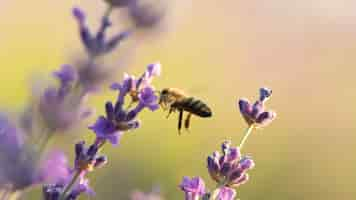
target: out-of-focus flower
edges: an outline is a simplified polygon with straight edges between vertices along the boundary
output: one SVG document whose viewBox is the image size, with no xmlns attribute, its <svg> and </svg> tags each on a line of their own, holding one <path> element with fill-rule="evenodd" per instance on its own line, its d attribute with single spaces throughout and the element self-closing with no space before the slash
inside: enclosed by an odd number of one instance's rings
<svg viewBox="0 0 356 200">
<path fill-rule="evenodd" d="M 33 145 L 29 144 L 20 129 L 13 124 L 4 116 L 0 116 L 0 188 L 7 188 L 13 191 L 22 190 L 33 185 L 45 182 L 58 181 L 67 176 L 69 173 L 66 160 L 62 153 L 57 152 L 49 154 L 49 156 L 41 162 L 38 162 L 39 158 L 36 149 L 32 149 Z"/>
<path fill-rule="evenodd" d="M 159 26 L 161 23 L 166 14 L 166 4 L 163 3 L 163 1 L 141 0 L 131 0 L 129 4 L 128 5 L 129 10 L 129 14 L 133 22 L 136 26 L 137 28 L 146 29 L 153 29 Z"/>
<path fill-rule="evenodd" d="M 136 191 L 133 191 L 130 197 L 131 200 L 164 200 L 164 199 L 161 195 L 159 191 L 152 191 L 148 193 L 145 193 L 138 190 L 134 190 Z"/>
<path fill-rule="evenodd" d="M 35 177 L 34 175 L 36 171 L 35 164 L 35 155 L 25 149 L 24 144 L 24 140 L 22 132 L 5 116 L 1 115 L 0 118 L 0 177 L 0 188 L 4 187 L 9 188 L 14 191 L 23 189 L 33 184 Z"/>
<path fill-rule="evenodd" d="M 251 158 L 247 157 L 241 157 L 240 151 L 238 147 L 230 147 L 231 143 L 229 141 L 222 144 L 222 155 L 219 154 L 219 152 L 215 152 L 207 158 L 207 165 L 209 173 L 213 180 L 214 180 L 218 183 L 223 186 L 230 187 L 236 187 L 242 184 L 247 182 L 249 177 L 248 176 L 247 171 L 251 169 L 255 166 L 254 162 Z"/>
<path fill-rule="evenodd" d="M 182 183 L 180 185 L 181 190 L 185 192 L 185 200 L 195 200 L 199 198 L 200 197 L 204 196 L 205 192 L 205 184 L 203 180 L 199 177 L 194 177 L 190 179 L 189 177 L 183 177 Z"/>
<path fill-rule="evenodd" d="M 63 183 L 67 181 L 69 176 L 70 176 L 72 171 L 69 167 L 68 161 L 66 157 L 63 152 L 57 151 L 52 151 L 47 157 L 40 165 L 39 182 L 43 182 L 52 183 L 56 182 L 57 183 Z"/>
<path fill-rule="evenodd" d="M 132 0 L 105 0 L 105 2 L 106 2 L 112 6 L 115 7 L 124 7 L 128 6 L 131 1 L 134 1 Z"/>
<path fill-rule="evenodd" d="M 234 199 L 236 195 L 236 191 L 234 189 L 227 187 L 223 187 L 219 188 L 217 192 L 218 192 L 216 199 L 217 200 L 234 200 Z"/>
<path fill-rule="evenodd" d="M 146 107 L 152 111 L 154 111 L 159 108 L 158 103 L 158 98 L 155 93 L 154 89 L 150 84 L 153 76 L 158 75 L 159 71 L 156 67 L 149 66 L 148 69 L 140 79 L 136 80 L 135 77 L 125 74 L 124 79 L 122 83 L 115 83 L 110 87 L 114 90 L 118 90 L 119 94 L 117 100 L 114 105 L 112 102 L 107 102 L 105 106 L 106 110 L 106 116 L 100 116 L 92 126 L 88 127 L 95 132 L 97 137 L 97 141 L 102 141 L 107 140 L 114 145 L 118 143 L 121 136 L 124 132 L 135 129 L 139 127 L 139 122 L 136 118 L 139 113 Z M 125 97 L 130 95 L 133 102 L 138 101 L 138 104 L 132 109 L 125 109 L 124 106 Z"/>
<path fill-rule="evenodd" d="M 71 128 L 75 125 L 81 120 L 89 116 L 93 111 L 83 105 L 85 99 L 85 95 L 81 94 L 75 94 L 74 86 L 78 76 L 77 72 L 75 68 L 69 65 L 63 65 L 59 71 L 54 72 L 54 76 L 59 80 L 59 87 L 50 87 L 44 90 L 44 94 L 40 97 L 39 110 L 46 127 L 52 131 L 65 131 Z"/>
<path fill-rule="evenodd" d="M 273 111 L 266 111 L 264 105 L 267 100 L 268 100 L 272 93 L 272 90 L 271 90 L 267 88 L 261 88 L 260 91 L 260 95 L 259 100 L 258 100 L 252 105 L 247 99 L 243 98 L 238 101 L 238 105 L 240 110 L 240 112 L 245 120 L 249 126 L 252 126 L 257 128 L 262 127 L 264 127 L 270 124 L 276 117 L 276 113 Z"/>
<path fill-rule="evenodd" d="M 108 39 L 106 37 L 106 33 L 107 29 L 111 26 L 111 23 L 108 16 L 103 16 L 100 27 L 98 31 L 95 35 L 92 35 L 86 23 L 86 15 L 80 8 L 76 7 L 72 10 L 73 15 L 76 19 L 78 23 L 80 34 L 81 39 L 84 46 L 85 46 L 86 50 L 91 57 L 95 57 L 109 53 L 115 49 L 119 44 L 119 43 L 125 39 L 129 36 L 129 31 L 120 32 L 112 37 Z"/>
</svg>

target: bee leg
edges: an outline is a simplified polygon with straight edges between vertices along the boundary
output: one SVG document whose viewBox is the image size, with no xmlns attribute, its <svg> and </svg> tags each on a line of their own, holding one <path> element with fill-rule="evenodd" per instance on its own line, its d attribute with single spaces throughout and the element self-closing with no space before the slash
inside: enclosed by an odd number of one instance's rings
<svg viewBox="0 0 356 200">
<path fill-rule="evenodd" d="M 182 124 L 183 114 L 183 110 L 181 109 L 180 108 L 179 113 L 178 125 L 178 129 L 179 135 L 181 132 Z"/>
<path fill-rule="evenodd" d="M 176 110 L 172 107 L 170 107 L 169 111 L 166 117 L 167 119 L 169 117 L 171 113 L 175 111 Z"/>
<path fill-rule="evenodd" d="M 184 126 L 185 124 L 185 129 L 189 131 L 190 124 L 190 120 L 192 115 L 193 114 L 189 113 L 186 118 L 185 121 Z"/>
</svg>

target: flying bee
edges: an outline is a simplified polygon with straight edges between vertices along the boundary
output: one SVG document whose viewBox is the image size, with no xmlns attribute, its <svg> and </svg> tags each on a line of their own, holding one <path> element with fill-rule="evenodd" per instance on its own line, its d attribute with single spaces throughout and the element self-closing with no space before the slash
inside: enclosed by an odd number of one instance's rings
<svg viewBox="0 0 356 200">
<path fill-rule="evenodd" d="M 185 118 L 184 125 L 185 129 L 189 130 L 191 116 L 194 115 L 204 118 L 211 117 L 212 113 L 211 109 L 202 101 L 193 97 L 187 96 L 184 92 L 179 89 L 175 88 L 164 88 L 160 93 L 159 103 L 164 110 L 170 109 L 169 110 L 167 117 L 168 118 L 172 112 L 179 111 L 178 128 L 179 134 L 182 127 L 183 113 L 184 111 L 188 113 L 187 117 Z"/>
</svg>

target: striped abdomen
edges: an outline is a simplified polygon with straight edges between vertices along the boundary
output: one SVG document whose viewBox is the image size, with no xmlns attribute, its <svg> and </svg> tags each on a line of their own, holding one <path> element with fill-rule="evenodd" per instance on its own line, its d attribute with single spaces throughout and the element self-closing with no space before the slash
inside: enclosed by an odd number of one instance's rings
<svg viewBox="0 0 356 200">
<path fill-rule="evenodd" d="M 179 101 L 172 104 L 172 107 L 174 107 L 178 109 L 182 109 L 183 110 L 201 117 L 211 117 L 212 115 L 211 109 L 203 102 L 201 100 L 193 98 L 194 97 L 188 97 L 190 98 L 185 98 Z"/>
</svg>

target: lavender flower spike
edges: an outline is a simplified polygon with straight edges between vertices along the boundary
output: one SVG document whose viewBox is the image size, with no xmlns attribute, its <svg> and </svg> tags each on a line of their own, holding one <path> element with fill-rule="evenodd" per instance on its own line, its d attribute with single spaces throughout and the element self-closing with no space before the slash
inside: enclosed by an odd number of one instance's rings
<svg viewBox="0 0 356 200">
<path fill-rule="evenodd" d="M 243 98 L 238 101 L 238 105 L 240 110 L 240 112 L 245 120 L 249 126 L 252 126 L 257 128 L 264 127 L 270 124 L 276 117 L 276 113 L 273 111 L 266 111 L 265 108 L 265 103 L 270 97 L 273 91 L 267 88 L 261 88 L 260 91 L 260 96 L 258 100 L 252 105 L 247 99 Z"/>
<path fill-rule="evenodd" d="M 78 23 L 81 40 L 89 56 L 93 58 L 102 55 L 109 53 L 113 50 L 118 46 L 120 42 L 127 38 L 129 34 L 129 31 L 120 32 L 109 39 L 106 38 L 106 33 L 107 29 L 111 26 L 111 21 L 109 20 L 109 16 L 111 9 L 109 11 L 106 15 L 102 18 L 100 27 L 98 31 L 95 35 L 92 35 L 88 27 L 85 23 L 86 17 L 84 12 L 80 8 L 76 7 L 72 11 L 73 16 L 74 16 Z"/>
<path fill-rule="evenodd" d="M 227 187 L 223 187 L 218 189 L 218 193 L 216 199 L 217 200 L 234 200 L 234 199 L 236 195 L 236 191 L 234 189 Z"/>
<path fill-rule="evenodd" d="M 208 170 L 211 177 L 219 184 L 226 187 L 236 187 L 248 181 L 248 176 L 247 171 L 254 168 L 254 162 L 251 158 L 247 157 L 242 157 L 240 151 L 238 147 L 230 147 L 231 142 L 224 142 L 222 146 L 222 152 L 221 156 L 218 152 L 214 152 L 214 153 L 208 157 L 207 162 Z"/>
<path fill-rule="evenodd" d="M 44 124 L 49 130 L 54 132 L 57 131 L 64 132 L 78 124 L 79 121 L 89 116 L 93 111 L 83 105 L 85 94 L 77 95 L 73 95 L 74 86 L 78 78 L 78 74 L 75 68 L 69 65 L 63 65 L 60 70 L 53 73 L 54 77 L 58 79 L 59 85 L 58 87 L 50 87 L 46 88 L 39 101 L 39 111 L 42 116 Z"/>
<path fill-rule="evenodd" d="M 147 70 L 138 80 L 133 76 L 125 74 L 124 79 L 122 83 L 113 83 L 110 88 L 119 92 L 117 99 L 115 103 L 108 101 L 105 105 L 106 115 L 98 118 L 94 124 L 88 127 L 97 135 L 97 143 L 100 143 L 104 141 L 109 141 L 112 145 L 117 145 L 124 132 L 138 128 L 140 124 L 138 119 L 136 119 L 138 115 L 145 107 L 152 111 L 159 109 L 158 98 L 153 87 L 150 84 L 152 77 L 159 75 L 160 69 L 160 65 L 156 65 L 152 66 L 149 66 Z M 131 96 L 132 100 L 132 103 L 138 101 L 138 104 L 133 109 L 126 109 L 124 106 L 126 96 Z"/>
<path fill-rule="evenodd" d="M 205 184 L 203 180 L 199 177 L 194 177 L 190 179 L 189 177 L 183 177 L 183 178 L 182 182 L 180 186 L 181 190 L 185 192 L 185 200 L 197 200 L 200 198 L 198 197 L 203 197 L 205 193 Z"/>
</svg>

